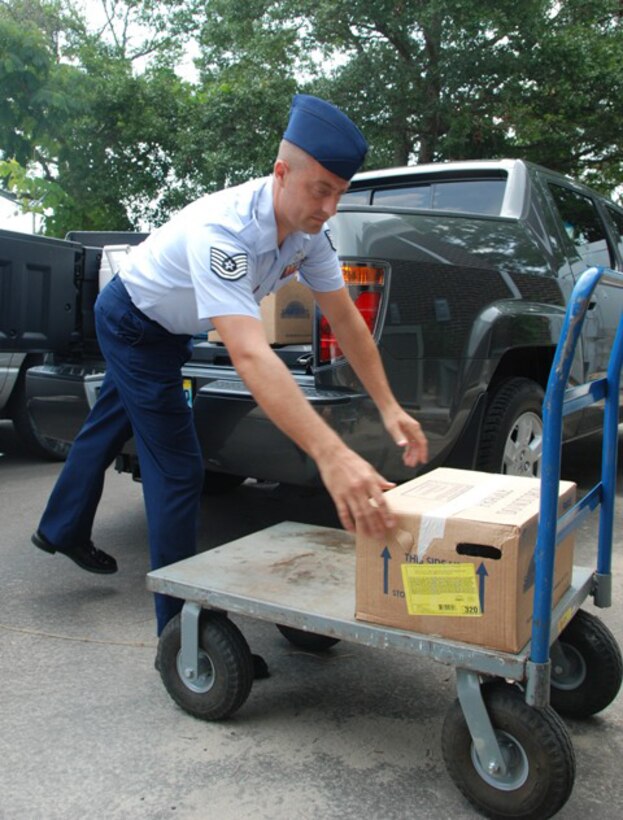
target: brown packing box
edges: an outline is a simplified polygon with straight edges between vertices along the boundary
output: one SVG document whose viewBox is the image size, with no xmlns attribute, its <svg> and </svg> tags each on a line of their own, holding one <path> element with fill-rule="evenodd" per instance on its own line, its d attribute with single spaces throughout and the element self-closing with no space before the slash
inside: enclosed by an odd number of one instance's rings
<svg viewBox="0 0 623 820">
<path fill-rule="evenodd" d="M 356 542 L 356 617 L 361 620 L 512 652 L 520 651 L 530 638 L 535 576 L 534 552 L 538 520 L 540 479 L 440 468 L 388 491 L 385 496 L 399 523 L 383 541 L 358 535 Z M 571 584 L 574 542 L 572 534 L 559 544 L 556 555 L 553 598 L 555 604 Z M 560 482 L 558 515 L 572 506 L 575 500 L 575 483 Z"/>
<path fill-rule="evenodd" d="M 311 290 L 294 279 L 275 293 L 268 294 L 260 303 L 261 316 L 269 344 L 310 344 L 312 340 L 312 334 L 314 310 L 314 302 Z M 208 336 L 208 340 L 217 342 L 221 339 L 216 331 L 211 331 Z"/>
</svg>

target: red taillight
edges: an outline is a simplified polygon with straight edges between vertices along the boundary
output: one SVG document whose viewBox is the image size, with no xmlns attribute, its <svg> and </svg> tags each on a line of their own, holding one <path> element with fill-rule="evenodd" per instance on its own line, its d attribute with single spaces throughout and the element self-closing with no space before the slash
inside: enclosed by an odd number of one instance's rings
<svg viewBox="0 0 623 820">
<path fill-rule="evenodd" d="M 365 321 L 371 333 L 373 333 L 380 304 L 381 294 L 377 291 L 362 291 L 355 300 L 355 304 Z"/>
<path fill-rule="evenodd" d="M 381 302 L 382 292 L 385 281 L 385 268 L 379 265 L 344 262 L 342 266 L 345 282 L 355 303 L 372 334 L 374 331 Z M 335 361 L 342 353 L 329 323 L 325 317 L 321 316 L 319 322 L 319 363 L 324 364 Z"/>
<path fill-rule="evenodd" d="M 327 363 L 332 361 L 341 355 L 341 351 L 334 336 L 328 320 L 322 315 L 319 322 L 319 359 L 320 363 Z"/>
</svg>

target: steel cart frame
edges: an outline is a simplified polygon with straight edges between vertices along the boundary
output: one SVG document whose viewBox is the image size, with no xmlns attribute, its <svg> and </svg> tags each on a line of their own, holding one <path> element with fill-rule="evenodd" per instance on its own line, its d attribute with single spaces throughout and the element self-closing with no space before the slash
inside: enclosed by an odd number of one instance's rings
<svg viewBox="0 0 623 820">
<path fill-rule="evenodd" d="M 556 813 L 570 796 L 575 776 L 575 759 L 569 734 L 558 713 L 582 718 L 602 710 L 617 696 L 623 677 L 623 663 L 617 642 L 602 622 L 579 607 L 589 595 L 598 607 L 611 606 L 611 556 L 617 461 L 620 379 L 623 362 L 623 316 L 619 322 L 606 377 L 567 389 L 567 385 L 579 335 L 592 294 L 598 284 L 623 288 L 623 273 L 592 267 L 576 282 L 563 324 L 543 404 L 543 450 L 532 637 L 521 652 L 514 654 L 354 620 L 355 561 L 352 536 L 340 530 L 285 522 L 148 574 L 148 589 L 185 600 L 182 612 L 164 630 L 159 642 L 157 662 L 165 687 L 176 702 L 189 713 L 206 720 L 221 720 L 239 709 L 249 695 L 253 679 L 253 660 L 245 638 L 226 613 L 242 614 L 274 623 L 294 645 L 322 651 L 342 639 L 373 647 L 416 653 L 455 667 L 458 699 L 448 712 L 442 732 L 442 750 L 449 773 L 463 794 L 478 808 L 491 817 L 546 818 Z M 602 400 L 605 404 L 601 480 L 559 520 L 557 512 L 563 417 Z M 556 545 L 600 507 L 596 571 L 575 566 L 570 588 L 552 611 L 552 593 Z"/>
</svg>

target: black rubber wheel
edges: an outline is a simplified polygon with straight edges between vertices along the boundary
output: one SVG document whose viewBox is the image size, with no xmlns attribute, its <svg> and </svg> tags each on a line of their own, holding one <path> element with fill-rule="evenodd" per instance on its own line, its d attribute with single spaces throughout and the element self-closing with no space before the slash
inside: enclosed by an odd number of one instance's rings
<svg viewBox="0 0 623 820">
<path fill-rule="evenodd" d="M 327 650 L 339 642 L 339 638 L 336 638 L 302 630 L 295 628 L 277 624 L 277 628 L 286 639 L 293 645 L 301 649 L 316 652 L 321 652 Z"/>
<path fill-rule="evenodd" d="M 157 654 L 157 666 L 166 689 L 175 702 L 188 713 L 203 720 L 215 721 L 227 718 L 243 705 L 250 692 L 254 675 L 252 656 L 248 644 L 239 629 L 223 613 L 201 613 L 199 641 L 199 675 L 192 681 L 187 680 L 181 667 L 181 654 L 180 615 L 176 616 L 167 624 L 160 637 Z"/>
<path fill-rule="evenodd" d="M 620 649 L 612 633 L 597 617 L 580 609 L 558 637 L 558 644 L 564 656 L 564 665 L 552 663 L 551 677 L 550 704 L 558 713 L 575 718 L 586 718 L 601 711 L 611 703 L 619 692 L 623 678 L 623 662 Z"/>
<path fill-rule="evenodd" d="M 239 487 L 246 479 L 241 476 L 216 472 L 207 469 L 204 474 L 203 493 L 208 496 L 217 495 L 223 495 L 233 491 Z"/>
<path fill-rule="evenodd" d="M 64 461 L 67 457 L 71 444 L 66 442 L 44 436 L 40 434 L 27 407 L 25 378 L 27 369 L 42 362 L 42 358 L 36 359 L 29 357 L 22 365 L 11 395 L 9 410 L 15 430 L 23 443 L 33 455 L 52 461 Z"/>
<path fill-rule="evenodd" d="M 482 427 L 479 449 L 477 456 L 476 469 L 488 472 L 496 472 L 519 476 L 540 477 L 541 472 L 543 424 L 542 420 L 543 388 L 537 383 L 524 377 L 509 379 L 500 383 L 493 393 L 488 403 Z"/>
<path fill-rule="evenodd" d="M 442 734 L 442 751 L 449 774 L 463 795 L 486 816 L 497 818 L 519 818 L 544 820 L 556 814 L 569 798 L 575 780 L 575 758 L 568 732 L 562 720 L 552 708 L 536 709 L 527 705 L 520 689 L 509 685 L 495 684 L 483 687 L 483 696 L 490 719 L 502 748 L 507 767 L 506 775 L 490 773 L 479 761 L 459 701 L 455 701 L 445 718 Z"/>
</svg>

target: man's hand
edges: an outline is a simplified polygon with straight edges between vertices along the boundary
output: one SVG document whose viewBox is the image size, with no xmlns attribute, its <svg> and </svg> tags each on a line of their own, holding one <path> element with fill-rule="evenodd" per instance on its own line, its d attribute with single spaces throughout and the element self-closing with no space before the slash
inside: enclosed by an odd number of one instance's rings
<svg viewBox="0 0 623 820">
<path fill-rule="evenodd" d="M 406 466 L 413 467 L 420 463 L 425 463 L 428 458 L 428 445 L 427 440 L 421 429 L 420 424 L 400 407 L 398 406 L 383 414 L 383 422 L 389 434 L 398 446 L 404 448 L 403 461 Z"/>
<path fill-rule="evenodd" d="M 273 423 L 316 462 L 323 481 L 335 504 L 342 525 L 349 531 L 357 530 L 367 535 L 381 537 L 396 524 L 382 492 L 396 485 L 383 477 L 367 462 L 347 447 L 311 406 L 295 383 L 290 372 L 269 346 L 260 321 L 246 316 L 226 316 L 213 319 L 215 326 L 229 350 L 234 366 L 260 406 Z M 405 447 L 404 461 L 407 465 L 413 466 L 426 458 L 426 440 L 419 428 L 419 424 L 400 408 L 389 391 L 381 390 L 387 407 L 383 414 L 384 423 L 397 444 Z"/>
<path fill-rule="evenodd" d="M 357 531 L 373 537 L 382 537 L 386 530 L 395 527 L 395 520 L 382 493 L 396 485 L 386 480 L 369 464 L 352 450 L 344 446 L 338 448 L 327 458 L 320 458 L 317 462 L 322 479 L 335 504 L 342 527 L 351 532 Z"/>
<path fill-rule="evenodd" d="M 346 357 L 382 415 L 384 425 L 392 438 L 398 446 L 404 448 L 403 461 L 406 466 L 414 467 L 419 463 L 425 463 L 428 458 L 428 448 L 426 438 L 422 432 L 419 423 L 401 408 L 391 391 L 377 347 L 364 320 L 355 306 L 346 289 L 336 291 L 324 292 L 314 292 L 314 296 L 324 314 L 330 323 L 338 342 Z"/>
</svg>

